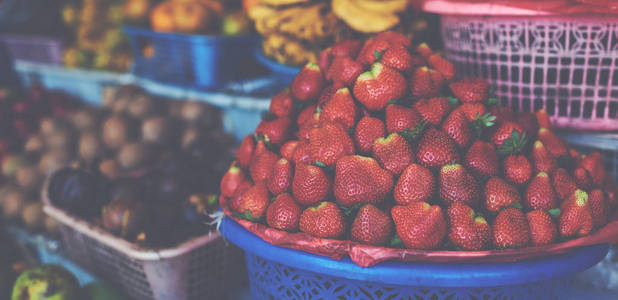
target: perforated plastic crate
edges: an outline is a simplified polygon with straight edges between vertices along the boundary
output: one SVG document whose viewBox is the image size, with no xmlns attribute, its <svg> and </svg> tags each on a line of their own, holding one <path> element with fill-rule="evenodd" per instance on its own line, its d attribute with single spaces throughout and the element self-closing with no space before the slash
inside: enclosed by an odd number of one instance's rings
<svg viewBox="0 0 618 300">
<path fill-rule="evenodd" d="M 0 43 L 4 43 L 7 47 L 12 56 L 13 60 L 20 60 L 32 62 L 44 63 L 54 65 L 60 65 L 62 62 L 62 53 L 61 42 L 57 39 L 46 37 L 28 36 L 4 34 L 0 36 Z"/>
<path fill-rule="evenodd" d="M 239 270 L 240 253 L 238 249 L 227 244 L 218 232 L 194 238 L 174 248 L 155 250 L 143 249 L 84 221 L 74 217 L 55 207 L 46 204 L 44 209 L 45 213 L 59 221 L 63 243 L 69 257 L 82 267 L 108 281 L 121 287 L 133 298 L 143 300 L 154 299 L 159 300 L 224 299 L 226 289 L 239 281 L 240 273 L 232 273 Z"/>
<path fill-rule="evenodd" d="M 584 16 L 580 15 L 558 16 L 489 16 L 443 15 L 441 19 L 443 40 L 447 58 L 454 63 L 460 75 L 484 77 L 495 86 L 495 93 L 502 102 L 520 111 L 533 111 L 545 107 L 556 127 L 597 130 L 618 130 L 618 53 L 618 17 L 598 15 Z"/>
</svg>

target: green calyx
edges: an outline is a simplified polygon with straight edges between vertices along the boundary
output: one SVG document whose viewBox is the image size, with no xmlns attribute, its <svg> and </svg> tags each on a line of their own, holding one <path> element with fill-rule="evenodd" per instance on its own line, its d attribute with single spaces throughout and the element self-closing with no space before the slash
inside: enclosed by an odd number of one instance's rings
<svg viewBox="0 0 618 300">
<path fill-rule="evenodd" d="M 412 130 L 408 129 L 398 132 L 396 133 L 398 134 L 404 138 L 409 143 L 414 143 L 420 139 L 423 135 L 425 131 L 427 128 L 427 124 L 426 120 L 421 120 Z"/>
<path fill-rule="evenodd" d="M 380 62 L 382 58 L 382 57 L 386 51 L 387 50 L 378 51 L 374 49 L 373 53 L 376 58 L 374 61 L 375 62 Z"/>
<path fill-rule="evenodd" d="M 455 107 L 459 103 L 459 99 L 458 98 L 449 96 L 447 99 L 451 105 L 451 106 Z"/>
<path fill-rule="evenodd" d="M 391 240 L 390 242 L 390 246 L 394 248 L 403 248 L 403 243 L 400 238 L 396 233 Z"/>
<path fill-rule="evenodd" d="M 311 70 L 320 71 L 320 67 L 315 63 L 309 63 L 305 65 L 305 68 Z"/>
<path fill-rule="evenodd" d="M 491 115 L 490 113 L 486 113 L 480 116 L 478 112 L 477 113 L 473 122 L 472 122 L 470 127 L 474 136 L 478 138 L 480 138 L 482 134 L 484 129 L 487 128 L 491 127 L 495 125 L 496 116 Z"/>
<path fill-rule="evenodd" d="M 577 206 L 584 206 L 587 204 L 588 198 L 588 194 L 584 191 L 579 189 L 574 192 L 575 193 L 576 201 Z"/>
<path fill-rule="evenodd" d="M 503 156 L 513 155 L 521 152 L 527 143 L 528 139 L 527 135 L 524 133 L 520 135 L 518 131 L 514 130 L 511 133 L 511 137 L 503 142 L 502 146 L 498 149 L 498 153 Z"/>
<path fill-rule="evenodd" d="M 555 208 L 547 211 L 550 216 L 555 219 L 557 219 L 561 214 L 561 210 L 559 208 Z"/>
</svg>

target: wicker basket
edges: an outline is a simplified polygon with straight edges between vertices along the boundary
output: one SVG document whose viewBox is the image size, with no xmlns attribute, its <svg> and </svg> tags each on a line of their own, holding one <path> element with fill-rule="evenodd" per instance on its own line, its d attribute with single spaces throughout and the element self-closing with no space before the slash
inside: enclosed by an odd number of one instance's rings
<svg viewBox="0 0 618 300">
<path fill-rule="evenodd" d="M 62 239 L 68 255 L 71 259 L 89 271 L 112 283 L 124 288 L 127 294 L 136 299 L 176 300 L 193 299 L 222 299 L 230 282 L 239 282 L 238 278 L 231 280 L 230 275 L 242 265 L 241 252 L 236 247 L 228 246 L 219 233 L 214 233 L 192 239 L 174 248 L 158 250 L 149 250 L 141 248 L 71 215 L 51 205 L 45 205 L 44 212 L 59 222 Z"/>
</svg>

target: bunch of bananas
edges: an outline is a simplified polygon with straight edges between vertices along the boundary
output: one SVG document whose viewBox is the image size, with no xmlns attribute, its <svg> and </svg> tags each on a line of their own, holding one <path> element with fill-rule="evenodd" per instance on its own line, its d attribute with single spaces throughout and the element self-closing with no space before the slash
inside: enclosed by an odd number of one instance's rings
<svg viewBox="0 0 618 300">
<path fill-rule="evenodd" d="M 355 30 L 364 33 L 374 33 L 386 30 L 392 28 L 400 23 L 400 18 L 399 14 L 407 10 L 408 6 L 408 0 L 332 0 L 332 6 L 333 12 L 349 26 Z"/>
</svg>

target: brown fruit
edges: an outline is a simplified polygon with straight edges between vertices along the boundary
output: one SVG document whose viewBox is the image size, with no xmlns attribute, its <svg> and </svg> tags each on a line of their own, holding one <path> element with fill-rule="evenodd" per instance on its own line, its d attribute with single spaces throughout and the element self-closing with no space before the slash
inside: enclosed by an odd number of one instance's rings
<svg viewBox="0 0 618 300">
<path fill-rule="evenodd" d="M 154 105 L 153 101 L 152 96 L 146 93 L 138 93 L 133 99 L 130 103 L 128 107 L 128 111 L 131 116 L 138 119 L 143 119 L 147 117 L 153 113 L 154 109 Z"/>
<path fill-rule="evenodd" d="M 93 132 L 89 132 L 81 135 L 78 148 L 79 156 L 86 161 L 90 161 L 94 159 L 102 156 L 103 152 L 103 146 L 101 141 L 97 135 Z"/>
<path fill-rule="evenodd" d="M 151 26 L 154 31 L 163 32 L 172 32 L 175 30 L 174 7 L 174 3 L 168 1 L 164 1 L 154 7 L 150 14 L 150 18 Z"/>
<path fill-rule="evenodd" d="M 65 151 L 59 150 L 55 150 L 49 152 L 42 156 L 38 164 L 39 170 L 44 176 L 50 175 L 57 170 L 69 164 L 69 155 Z"/>
<path fill-rule="evenodd" d="M 119 89 L 119 87 L 115 86 L 107 86 L 103 89 L 102 96 L 102 102 L 103 106 L 108 108 L 112 108 L 114 103 L 115 102 L 117 93 Z"/>
<path fill-rule="evenodd" d="M 73 149 L 73 133 L 68 129 L 62 128 L 58 128 L 53 132 L 47 135 L 46 135 L 45 139 L 47 147 L 51 150 L 60 150 L 69 151 Z"/>
<path fill-rule="evenodd" d="M 73 125 L 77 130 L 82 131 L 87 131 L 95 129 L 97 122 L 97 117 L 94 111 L 86 109 L 74 113 L 71 117 L 71 121 Z"/>
<path fill-rule="evenodd" d="M 7 193 L 3 198 L 2 204 L 2 208 L 3 214 L 6 219 L 14 219 L 19 217 L 23 207 L 26 203 L 26 197 L 23 192 L 15 190 Z"/>
<path fill-rule="evenodd" d="M 128 197 L 118 197 L 103 207 L 102 216 L 103 227 L 111 232 L 119 235 L 124 238 L 131 238 L 141 232 L 147 220 L 147 209 L 141 201 L 137 201 Z M 122 195 L 127 196 L 130 194 L 127 193 Z"/>
<path fill-rule="evenodd" d="M 42 229 L 44 223 L 45 217 L 43 210 L 43 204 L 39 201 L 34 201 L 36 202 L 29 203 L 24 206 L 21 215 L 22 220 L 27 229 L 34 230 L 38 230 Z"/>
<path fill-rule="evenodd" d="M 45 216 L 44 222 L 44 226 L 45 230 L 48 234 L 54 235 L 58 235 L 60 232 L 60 223 L 55 219 L 49 216 Z"/>
<path fill-rule="evenodd" d="M 175 32 L 192 33 L 204 32 L 214 17 L 205 5 L 204 5 L 196 1 L 194 2 L 183 2 L 175 3 L 173 13 L 175 28 Z"/>
<path fill-rule="evenodd" d="M 41 134 L 45 137 L 51 134 L 60 128 L 64 127 L 64 125 L 60 120 L 54 119 L 51 117 L 45 117 L 40 120 L 39 126 L 39 130 Z"/>
<path fill-rule="evenodd" d="M 111 149 L 118 149 L 124 144 L 129 141 L 129 125 L 126 119 L 116 116 L 112 116 L 105 121 L 103 125 L 102 132 L 102 137 L 105 144 Z"/>
<path fill-rule="evenodd" d="M 201 135 L 202 135 L 200 130 L 198 128 L 194 127 L 189 127 L 185 129 L 185 130 L 182 137 L 181 144 L 183 149 L 186 149 L 200 139 Z"/>
<path fill-rule="evenodd" d="M 180 113 L 181 118 L 186 121 L 192 123 L 198 121 L 198 120 L 207 116 L 206 108 L 204 104 L 196 101 L 186 101 L 182 106 Z"/>
<path fill-rule="evenodd" d="M 107 159 L 100 162 L 99 166 L 99 170 L 102 174 L 111 179 L 118 177 L 120 174 L 120 167 L 118 163 L 115 159 Z"/>
<path fill-rule="evenodd" d="M 3 158 L 2 163 L 2 175 L 3 175 L 7 178 L 11 179 L 15 177 L 17 172 L 20 167 L 27 163 L 25 158 L 23 156 L 19 155 L 8 155 Z"/>
<path fill-rule="evenodd" d="M 142 139 L 146 142 L 152 143 L 159 144 L 163 143 L 167 141 L 170 135 L 170 125 L 167 119 L 163 117 L 152 117 L 145 120 L 142 124 L 142 129 L 141 127 L 142 135 Z"/>
<path fill-rule="evenodd" d="M 43 177 L 38 168 L 38 166 L 34 165 L 28 165 L 22 167 L 17 171 L 16 178 L 18 185 L 27 191 L 35 191 L 40 188 L 41 182 L 42 184 Z"/>
<path fill-rule="evenodd" d="M 41 153 L 45 148 L 45 142 L 43 138 L 39 135 L 37 134 L 38 135 L 33 135 L 28 138 L 24 146 L 24 148 L 25 152 L 32 153 Z"/>
<path fill-rule="evenodd" d="M 128 19 L 138 21 L 146 18 L 152 4 L 152 0 L 129 0 L 124 3 L 122 11 L 124 16 Z"/>
<path fill-rule="evenodd" d="M 117 156 L 117 160 L 120 166 L 125 169 L 129 170 L 140 166 L 148 160 L 148 151 L 147 147 L 144 143 L 140 142 L 135 142 L 126 144 L 120 149 Z"/>
</svg>

